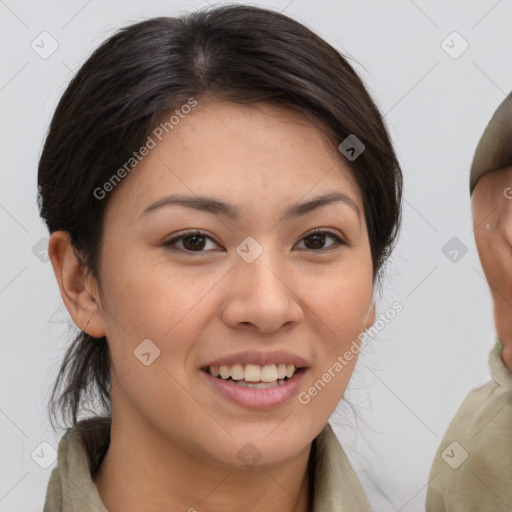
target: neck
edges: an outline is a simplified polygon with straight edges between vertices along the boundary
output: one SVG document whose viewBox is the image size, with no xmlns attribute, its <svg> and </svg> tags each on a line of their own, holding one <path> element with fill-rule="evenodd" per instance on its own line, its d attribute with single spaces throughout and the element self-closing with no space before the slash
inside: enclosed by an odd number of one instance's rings
<svg viewBox="0 0 512 512">
<path fill-rule="evenodd" d="M 95 478 L 95 482 L 103 502 L 110 512 L 155 512 L 165 510 L 180 510 L 190 512 L 208 510 L 259 512 L 274 510 L 285 512 L 309 512 L 311 498 L 310 487 L 311 483 L 308 467 L 311 445 L 309 445 L 291 460 L 278 465 L 266 468 L 255 467 L 240 469 L 227 468 L 209 461 L 201 460 L 178 445 L 138 425 L 125 425 L 112 414 L 111 443 Z"/>
</svg>

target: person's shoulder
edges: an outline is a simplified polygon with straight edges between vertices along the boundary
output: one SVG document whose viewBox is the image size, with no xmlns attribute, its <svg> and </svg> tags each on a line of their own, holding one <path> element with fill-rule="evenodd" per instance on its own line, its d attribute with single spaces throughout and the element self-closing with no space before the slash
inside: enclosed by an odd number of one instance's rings
<svg viewBox="0 0 512 512">
<path fill-rule="evenodd" d="M 314 461 L 315 467 L 314 476 L 314 506 L 312 510 L 325 512 L 334 511 L 347 511 L 357 510 L 361 512 L 371 512 L 371 508 L 363 489 L 331 425 L 327 423 L 314 441 Z"/>
<path fill-rule="evenodd" d="M 495 426 L 502 425 L 505 429 L 512 421 L 512 372 L 506 367 L 501 358 L 499 346 L 495 345 L 489 354 L 489 365 L 491 380 L 479 387 L 469 392 L 450 424 L 449 430 L 464 431 L 467 435 L 475 436 L 492 421 Z"/>
<path fill-rule="evenodd" d="M 91 477 L 94 478 L 99 469 L 110 443 L 111 417 L 107 416 L 96 416 L 79 421 L 70 433 L 70 431 L 66 434 L 71 436 L 79 442 L 83 448 L 87 457 Z"/>
<path fill-rule="evenodd" d="M 462 403 L 454 419 L 460 418 L 461 421 L 469 422 L 471 418 L 477 423 L 478 418 L 490 414 L 494 414 L 496 408 L 503 408 L 508 404 L 512 406 L 512 373 L 505 365 L 501 357 L 501 345 L 498 339 L 489 353 L 488 360 L 488 366 L 490 371 L 491 379 L 487 382 L 479 387 L 470 391 Z"/>
<path fill-rule="evenodd" d="M 84 512 L 106 512 L 93 481 L 93 477 L 100 465 L 110 441 L 110 418 L 104 417 L 96 417 L 82 420 L 65 431 L 59 442 L 57 456 L 57 465 L 53 470 L 48 483 L 45 500 L 44 512 L 56 512 L 74 510 L 80 510 Z"/>
</svg>

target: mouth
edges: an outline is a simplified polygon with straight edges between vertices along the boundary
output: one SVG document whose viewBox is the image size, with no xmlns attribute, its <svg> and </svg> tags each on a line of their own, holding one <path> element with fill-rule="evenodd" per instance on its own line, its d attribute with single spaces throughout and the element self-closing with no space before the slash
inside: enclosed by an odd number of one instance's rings
<svg viewBox="0 0 512 512">
<path fill-rule="evenodd" d="M 232 365 L 212 366 L 206 366 L 201 368 L 202 371 L 215 378 L 222 381 L 228 382 L 240 387 L 252 389 L 272 389 L 283 385 L 288 381 L 294 378 L 299 372 L 303 372 L 306 369 L 289 363 L 269 364 L 271 365 L 241 364 L 237 363 Z"/>
<path fill-rule="evenodd" d="M 307 360 L 296 354 L 283 350 L 266 351 L 246 350 L 245 351 L 223 356 L 214 360 L 206 361 L 198 369 L 204 383 L 211 394 L 211 398 L 217 407 L 223 407 L 226 401 L 246 409 L 259 410 L 270 410 L 293 403 L 293 399 L 300 391 L 304 384 L 309 367 Z"/>
</svg>

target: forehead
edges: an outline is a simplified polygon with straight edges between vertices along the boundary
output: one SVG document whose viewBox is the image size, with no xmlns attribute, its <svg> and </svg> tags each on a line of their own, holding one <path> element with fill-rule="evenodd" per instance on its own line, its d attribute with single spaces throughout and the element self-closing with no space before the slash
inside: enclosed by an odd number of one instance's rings
<svg viewBox="0 0 512 512">
<path fill-rule="evenodd" d="M 132 210 L 142 210 L 144 206 L 169 192 L 222 195 L 243 206 L 250 197 L 265 198 L 268 208 L 280 207 L 283 203 L 298 201 L 303 196 L 314 195 L 335 189 L 351 195 L 358 206 L 362 208 L 360 192 L 350 168 L 324 130 L 300 112 L 270 104 L 241 104 L 209 99 L 199 101 L 191 113 L 183 117 L 162 137 L 116 190 L 123 202 L 129 203 Z"/>
</svg>

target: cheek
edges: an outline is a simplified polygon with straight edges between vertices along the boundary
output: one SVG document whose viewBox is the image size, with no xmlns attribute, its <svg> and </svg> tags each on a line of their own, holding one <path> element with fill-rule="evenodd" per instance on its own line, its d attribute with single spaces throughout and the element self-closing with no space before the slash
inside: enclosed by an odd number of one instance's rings
<svg viewBox="0 0 512 512">
<path fill-rule="evenodd" d="M 501 272 L 502 268 L 501 260 L 505 249 L 502 239 L 498 233 L 489 231 L 485 226 L 480 226 L 475 233 L 475 240 L 480 261 L 485 274 L 488 280 L 493 281 L 498 277 Z"/>
<path fill-rule="evenodd" d="M 107 337 L 111 351 L 114 376 L 120 379 L 129 374 L 124 384 L 126 393 L 133 397 L 148 391 L 154 394 L 165 389 L 168 396 L 180 388 L 170 374 L 183 383 L 194 364 L 191 357 L 192 348 L 203 332 L 215 311 L 216 286 L 222 286 L 225 270 L 218 272 L 202 270 L 198 267 L 185 269 L 172 268 L 165 262 L 144 263 L 125 260 L 118 265 L 116 273 L 107 280 L 108 312 L 105 316 L 107 325 Z M 150 352 L 149 360 L 153 361 L 153 353 L 158 355 L 148 368 L 136 356 Z"/>
<path fill-rule="evenodd" d="M 351 272 L 340 273 L 333 277 L 323 279 L 320 286 L 315 286 L 308 299 L 308 305 L 312 312 L 313 321 L 318 330 L 316 334 L 320 344 L 315 348 L 317 360 L 310 379 L 309 386 L 322 387 L 322 383 L 326 384 L 322 391 L 323 399 L 315 403 L 315 407 L 327 410 L 335 407 L 344 392 L 352 374 L 359 353 L 360 343 L 360 334 L 364 329 L 372 303 L 373 293 L 373 282 L 371 272 L 367 267 L 360 267 L 354 266 Z"/>
<path fill-rule="evenodd" d="M 184 421 L 193 411 L 190 407 L 190 397 L 183 389 L 183 383 L 187 382 L 187 359 L 192 345 L 199 337 L 207 320 L 204 309 L 206 301 L 200 301 L 214 285 L 216 280 L 211 275 L 203 280 L 189 277 L 186 272 L 170 271 L 165 265 L 157 264 L 136 265 L 128 260 L 119 265 L 115 276 L 108 280 L 108 297 L 109 313 L 104 316 L 108 325 L 107 336 L 111 353 L 113 384 L 118 403 L 130 402 L 134 408 L 150 416 L 162 415 L 161 421 L 165 424 L 171 423 L 171 418 L 167 416 L 169 404 L 174 404 L 172 410 L 181 409 Z M 149 403 L 148 396 L 153 397 Z"/>
<path fill-rule="evenodd" d="M 317 279 L 311 285 L 308 300 L 311 307 L 322 321 L 326 328 L 330 328 L 332 334 L 335 338 L 344 339 L 363 328 L 372 302 L 373 282 L 371 268 L 363 266 L 359 267 L 355 266 L 349 269 L 344 269 L 339 272 L 331 271 L 321 279 Z"/>
<path fill-rule="evenodd" d="M 142 336 L 161 338 L 186 316 L 194 316 L 194 311 L 208 291 L 214 287 L 220 276 L 211 271 L 202 271 L 198 268 L 173 267 L 164 259 L 139 258 L 134 254 L 119 260 L 115 270 L 106 279 L 106 305 L 119 322 L 138 338 Z"/>
</svg>

